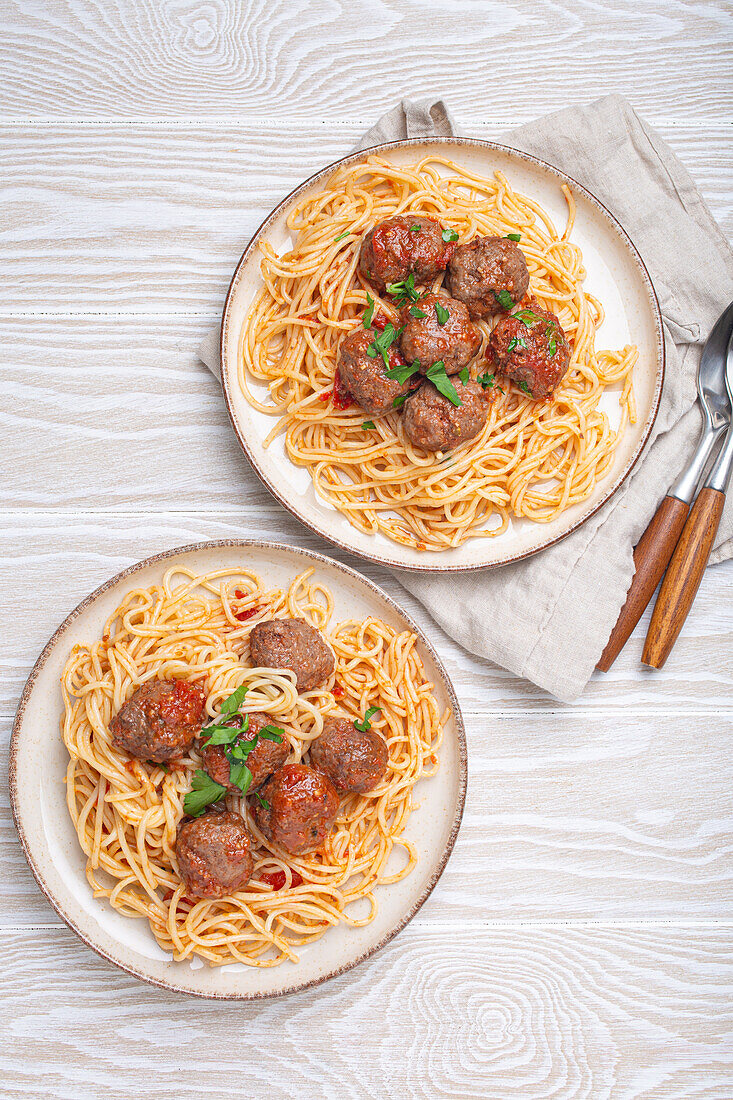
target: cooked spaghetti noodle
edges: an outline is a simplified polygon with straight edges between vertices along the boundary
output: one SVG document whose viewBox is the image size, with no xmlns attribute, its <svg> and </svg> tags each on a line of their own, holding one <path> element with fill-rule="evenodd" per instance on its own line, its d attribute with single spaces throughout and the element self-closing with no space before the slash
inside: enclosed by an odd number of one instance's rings
<svg viewBox="0 0 733 1100">
<path fill-rule="evenodd" d="M 469 172 L 449 159 L 431 154 L 414 166 L 401 167 L 374 156 L 337 170 L 321 191 L 306 198 L 287 217 L 295 245 L 281 257 L 261 242 L 263 287 L 255 299 L 241 334 L 239 372 L 240 387 L 253 407 L 279 418 L 264 445 L 284 430 L 286 451 L 293 462 L 309 470 L 317 493 L 365 533 L 381 532 L 400 544 L 433 552 L 460 545 L 471 537 L 496 537 L 506 530 L 513 516 L 548 523 L 571 505 L 587 498 L 612 465 L 616 443 L 635 414 L 631 375 L 638 355 L 635 345 L 617 351 L 595 350 L 595 335 L 605 316 L 600 302 L 583 288 L 585 273 L 581 251 L 570 239 L 576 210 L 571 190 L 563 186 L 569 216 L 562 235 L 537 202 L 514 191 L 500 171 L 491 180 Z M 569 370 L 550 401 L 534 401 L 510 383 L 495 383 L 488 421 L 478 437 L 445 455 L 430 453 L 410 444 L 397 411 L 375 418 L 371 429 L 358 408 L 339 409 L 332 398 L 338 350 L 342 336 L 360 325 L 369 292 L 376 300 L 376 309 L 396 323 L 398 314 L 390 295 L 380 296 L 358 271 L 359 248 L 364 233 L 379 220 L 406 212 L 435 216 L 465 242 L 479 235 L 519 234 L 530 275 L 530 295 L 558 316 L 573 349 Z M 598 404 L 605 390 L 614 384 L 619 390 L 620 422 L 615 430 Z M 478 321 L 483 343 L 469 373 L 473 379 L 486 370 L 485 353 L 491 324 Z M 270 400 L 258 398 L 251 383 L 267 383 Z"/>
<path fill-rule="evenodd" d="M 64 700 L 63 736 L 70 756 L 66 780 L 68 807 L 87 861 L 87 876 L 96 897 L 106 898 L 123 915 L 146 918 L 159 945 L 179 961 L 197 955 L 214 965 L 236 962 L 264 968 L 297 958 L 297 947 L 317 938 L 340 921 L 359 927 L 372 921 L 377 909 L 376 888 L 402 879 L 414 868 L 417 858 L 414 844 L 402 835 L 411 811 L 414 784 L 436 772 L 445 714 L 440 714 L 410 632 L 399 633 L 380 619 L 341 622 L 326 633 L 337 663 L 330 686 L 298 696 L 292 673 L 248 668 L 249 633 L 262 618 L 302 617 L 326 632 L 334 609 L 331 594 L 307 572 L 294 579 L 287 591 L 264 588 L 259 577 L 247 570 L 214 572 L 201 576 L 178 567 L 167 571 L 160 586 L 130 591 L 107 622 L 101 641 L 74 648 L 61 677 Z M 112 745 L 108 727 L 111 717 L 142 682 L 152 678 L 179 677 L 204 684 L 208 715 L 216 715 L 222 701 L 243 683 L 249 686 L 243 711 L 264 710 L 276 720 L 291 746 L 290 761 L 299 761 L 323 726 L 324 716 L 340 712 L 356 717 L 375 704 L 382 711 L 373 723 L 387 742 L 390 760 L 387 775 L 370 794 L 345 796 L 333 829 L 319 851 L 293 857 L 261 834 L 244 796 L 226 796 L 226 807 L 244 815 L 253 840 L 254 874 L 244 890 L 219 900 L 190 901 L 178 873 L 175 852 L 176 828 L 184 813 L 183 800 L 201 760 L 195 749 L 170 767 L 130 759 Z"/>
</svg>

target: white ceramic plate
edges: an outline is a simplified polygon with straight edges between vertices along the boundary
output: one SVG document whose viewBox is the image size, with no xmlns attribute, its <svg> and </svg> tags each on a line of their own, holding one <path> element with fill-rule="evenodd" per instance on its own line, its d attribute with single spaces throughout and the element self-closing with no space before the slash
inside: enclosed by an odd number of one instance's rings
<svg viewBox="0 0 733 1100">
<path fill-rule="evenodd" d="M 43 892 L 66 923 L 96 952 L 135 976 L 168 989 L 208 997 L 247 999 L 282 994 L 316 984 L 351 968 L 389 941 L 416 913 L 438 881 L 455 841 L 463 811 L 467 774 L 465 734 L 459 706 L 444 667 L 422 632 L 385 593 L 354 571 L 321 555 L 277 544 L 252 541 L 225 541 L 191 545 L 156 555 L 120 573 L 86 598 L 58 628 L 41 654 L 24 688 L 13 730 L 10 759 L 10 790 L 15 823 L 30 866 Z M 85 861 L 66 807 L 64 776 L 69 759 L 58 728 L 63 712 L 59 679 L 72 645 L 98 638 L 105 622 L 129 588 L 157 583 L 172 565 L 184 565 L 198 572 L 244 565 L 258 572 L 268 584 L 286 584 L 311 565 L 316 567 L 315 577 L 330 586 L 335 602 L 333 621 L 377 615 L 399 630 L 409 629 L 418 635 L 420 652 L 440 706 L 453 708 L 441 749 L 439 773 L 415 787 L 416 806 L 404 834 L 418 846 L 418 867 L 404 880 L 379 890 L 376 920 L 364 928 L 337 927 L 300 951 L 300 961 L 268 969 L 249 968 L 239 964 L 209 969 L 202 961 L 176 962 L 156 944 L 147 922 L 121 916 L 103 899 L 95 900 L 85 876 Z"/>
<path fill-rule="evenodd" d="M 653 425 L 661 394 L 664 372 L 664 347 L 659 306 L 648 274 L 630 239 L 604 206 L 597 199 L 564 173 L 527 154 L 485 141 L 454 138 L 394 142 L 369 150 L 399 165 L 416 162 L 434 149 L 469 169 L 489 177 L 498 169 L 505 173 L 513 187 L 538 201 L 562 228 L 568 211 L 560 187 L 564 182 L 572 188 L 578 209 L 572 239 L 582 250 L 587 273 L 586 288 L 601 300 L 607 315 L 597 337 L 597 347 L 618 348 L 631 341 L 639 346 L 640 357 L 634 378 L 638 422 L 627 429 L 617 449 L 612 469 L 586 501 L 573 506 L 547 525 L 519 519 L 497 539 L 472 539 L 459 548 L 438 552 L 423 552 L 396 544 L 381 533 L 372 535 L 360 532 L 335 508 L 316 496 L 308 470 L 296 466 L 287 458 L 281 436 L 265 449 L 262 442 L 273 426 L 273 419 L 254 410 L 242 394 L 237 379 L 238 340 L 251 303 L 261 287 L 259 240 L 266 241 L 279 253 L 292 243 L 285 221 L 292 207 L 319 188 L 337 167 L 364 159 L 366 152 L 353 153 L 308 179 L 275 208 L 252 238 L 235 272 L 224 308 L 221 337 L 222 382 L 230 417 L 241 445 L 259 477 L 281 503 L 311 529 L 340 547 L 375 562 L 425 571 L 467 570 L 500 565 L 526 557 L 565 537 L 604 504 L 622 483 L 639 457 Z M 612 389 L 603 396 L 601 405 L 615 427 L 619 420 L 618 394 Z M 266 400 L 266 388 L 253 389 Z"/>
</svg>

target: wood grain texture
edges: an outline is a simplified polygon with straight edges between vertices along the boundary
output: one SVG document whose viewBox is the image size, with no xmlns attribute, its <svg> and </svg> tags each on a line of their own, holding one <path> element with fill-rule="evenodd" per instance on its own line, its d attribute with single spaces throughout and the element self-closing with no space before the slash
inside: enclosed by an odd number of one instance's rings
<svg viewBox="0 0 733 1100">
<path fill-rule="evenodd" d="M 636 547 L 633 555 L 635 571 L 624 605 L 596 667 L 603 672 L 608 671 L 639 621 L 662 577 L 675 548 L 689 512 L 689 504 L 672 496 L 665 496 Z"/>
<path fill-rule="evenodd" d="M 724 493 L 706 486 L 700 492 L 693 505 L 668 567 L 656 601 L 647 633 L 642 656 L 643 663 L 657 669 L 663 667 L 684 625 L 694 601 L 705 571 L 719 525 L 725 501 Z"/>
<path fill-rule="evenodd" d="M 722 0 L 666 0 L 661 6 L 621 0 L 599 6 L 591 0 L 536 0 L 531 4 L 518 0 L 454 0 L 449 6 L 437 0 L 248 0 L 239 4 L 218 0 L 167 0 L 161 3 L 125 0 L 109 5 L 100 0 L 5 1 L 1 62 L 4 74 L 0 109 L 6 118 L 137 117 L 204 119 L 222 114 L 241 118 L 252 112 L 268 117 L 371 118 L 402 95 L 446 94 L 457 112 L 489 115 L 499 120 L 529 120 L 549 110 L 565 107 L 573 94 L 586 101 L 611 91 L 626 93 L 648 116 L 729 121 L 731 104 L 730 87 L 711 73 L 723 74 L 730 59 L 729 6 Z"/>
<path fill-rule="evenodd" d="M 733 1011 L 731 998 L 733 927 L 678 924 L 503 927 L 483 922 L 465 922 L 458 936 L 452 923 L 430 926 L 420 914 L 399 938 L 362 967 L 313 991 L 254 1005 L 198 1002 L 147 987 L 113 970 L 65 929 L 4 933 L 0 947 L 0 963 L 5 980 L 6 1041 L 0 1059 L 6 1097 L 29 1097 L 43 1080 L 42 1096 L 60 1100 L 94 1097 L 145 1100 L 174 1095 L 182 1100 L 266 1095 L 274 1100 L 364 1100 L 369 1097 L 493 1100 L 600 1100 L 617 1096 L 629 1100 L 728 1100 L 733 1070 Z M 29 1006 L 27 990 L 43 986 L 44 996 Z"/>
<path fill-rule="evenodd" d="M 218 316 L 234 263 L 262 215 L 306 175 L 347 151 L 369 124 L 401 96 L 445 95 L 463 134 L 500 139 L 506 127 L 609 92 L 623 92 L 682 158 L 725 231 L 733 232 L 731 89 L 723 78 L 731 51 L 729 2 L 608 0 L 486 0 L 287 0 L 6 0 L 0 18 L 0 130 L 4 187 L 0 194 L 0 447 L 7 458 L 0 483 L 0 610 L 7 625 L 0 666 L 0 768 L 18 695 L 36 655 L 58 622 L 94 587 L 128 564 L 156 551 L 200 539 L 256 535 L 334 553 L 275 504 L 238 450 L 215 382 L 196 360 L 195 348 Z M 389 947 L 356 971 L 311 993 L 253 1006 L 198 1003 L 144 986 L 101 961 L 64 928 L 34 884 L 0 796 L 0 969 L 4 1000 L 0 1095 L 34 1100 L 267 1097 L 310 1100 L 381 1098 L 729 1100 L 733 1093 L 733 891 L 731 887 L 731 775 L 733 564 L 708 570 L 669 667 L 656 674 L 638 664 L 649 609 L 608 675 L 594 677 L 578 704 L 561 706 L 531 685 L 472 656 L 445 635 L 390 572 L 338 553 L 394 595 L 431 635 L 454 680 L 467 718 L 470 758 L 467 810 L 456 849 L 440 884 L 413 924 Z"/>
<path fill-rule="evenodd" d="M 466 808 L 460 834 L 448 867 L 432 896 L 426 920 L 433 922 L 498 920 L 510 921 L 638 919 L 733 918 L 733 846 L 729 843 L 733 817 L 733 769 L 730 758 L 733 716 L 725 715 L 700 729 L 690 743 L 690 715 L 667 715 L 662 739 L 657 725 L 628 711 L 600 718 L 587 710 L 556 709 L 552 714 L 491 714 L 473 707 L 465 709 L 470 769 Z M 31 879 L 4 798 L 0 803 L 0 880 L 4 885 L 0 909 L 0 926 L 9 927 L 61 923 Z M 10 720 L 0 722 L 3 742 L 6 746 Z"/>
<path fill-rule="evenodd" d="M 0 126 L 5 186 L 0 194 L 3 249 L 0 255 L 0 312 L 83 313 L 220 313 L 232 270 L 250 236 L 273 206 L 308 175 L 348 152 L 368 124 L 362 120 L 343 125 L 283 122 L 278 125 L 247 122 L 224 126 Z M 733 155 L 733 129 L 728 125 L 665 127 L 661 131 L 682 154 L 724 228 L 733 233 L 728 167 Z M 460 116 L 461 130 L 473 136 L 502 139 L 502 128 Z"/>
</svg>

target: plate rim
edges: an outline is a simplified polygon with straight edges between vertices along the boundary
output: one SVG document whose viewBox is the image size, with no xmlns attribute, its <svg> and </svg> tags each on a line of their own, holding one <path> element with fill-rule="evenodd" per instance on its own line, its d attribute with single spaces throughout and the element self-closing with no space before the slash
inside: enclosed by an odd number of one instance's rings
<svg viewBox="0 0 733 1100">
<path fill-rule="evenodd" d="M 352 152 L 319 169 L 292 189 L 266 216 L 253 233 L 238 261 L 228 287 L 222 312 L 219 341 L 221 384 L 228 415 L 237 440 L 251 467 L 269 493 L 292 515 L 309 530 L 339 549 L 375 564 L 417 573 L 444 574 L 491 570 L 524 560 L 562 541 L 589 520 L 616 495 L 635 468 L 649 441 L 658 415 L 666 373 L 666 353 L 660 303 L 647 267 L 629 234 L 604 203 L 573 177 L 545 160 L 508 145 L 485 139 L 455 136 L 407 138 L 382 143 Z M 304 190 L 341 167 L 371 155 L 415 145 L 444 147 L 469 146 L 498 152 L 521 159 L 548 172 L 578 191 L 597 208 L 621 238 L 640 272 L 654 317 L 656 349 L 656 369 L 655 388 L 649 419 L 642 436 L 628 462 L 600 501 L 581 515 L 566 531 L 545 540 L 534 548 L 505 555 L 497 561 L 452 565 L 439 563 L 439 554 L 432 555 L 423 563 L 409 563 L 393 560 L 385 550 L 371 553 L 328 532 L 323 526 L 306 518 L 273 483 L 259 464 L 252 448 L 237 423 L 229 387 L 229 365 L 226 347 L 232 303 L 244 268 L 264 231 L 269 228 L 288 204 Z"/>
<path fill-rule="evenodd" d="M 136 562 L 109 578 L 82 599 L 54 630 L 33 665 L 22 691 L 12 726 L 9 751 L 8 784 L 13 821 L 28 865 L 38 886 L 55 911 L 82 942 L 99 956 L 126 973 L 153 986 L 172 992 L 209 1000 L 258 1001 L 281 997 L 316 987 L 347 972 L 372 957 L 396 937 L 417 914 L 440 880 L 455 845 L 464 813 L 467 789 L 468 759 L 465 725 L 455 688 L 442 660 L 430 640 L 408 612 L 377 584 L 353 568 L 317 551 L 270 540 L 248 539 L 220 539 L 199 541 L 156 553 Z M 22 823 L 17 770 L 20 737 L 26 708 L 40 673 L 54 650 L 73 622 L 103 594 L 143 569 L 180 555 L 208 549 L 253 548 L 277 554 L 283 551 L 300 555 L 312 563 L 334 567 L 351 579 L 355 579 L 385 601 L 391 609 L 404 619 L 433 660 L 452 709 L 458 745 L 458 796 L 445 848 L 434 871 L 417 900 L 376 944 L 355 958 L 308 981 L 295 981 L 285 989 L 271 992 L 206 992 L 184 987 L 172 981 L 153 977 L 94 943 L 53 894 L 34 858 Z"/>
</svg>

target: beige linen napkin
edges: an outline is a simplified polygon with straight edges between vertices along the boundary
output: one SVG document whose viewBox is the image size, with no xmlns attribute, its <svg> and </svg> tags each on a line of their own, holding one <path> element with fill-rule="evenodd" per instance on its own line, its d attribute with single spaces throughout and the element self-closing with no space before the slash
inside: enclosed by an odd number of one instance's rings
<svg viewBox="0 0 733 1100">
<path fill-rule="evenodd" d="M 413 593 L 447 632 L 469 650 L 535 682 L 561 700 L 577 698 L 590 677 L 623 604 L 633 573 L 632 550 L 660 501 L 693 451 L 701 421 L 695 402 L 695 374 L 702 346 L 718 316 L 733 298 L 733 254 L 689 176 L 665 143 L 641 121 L 624 98 L 610 95 L 590 105 L 566 109 L 502 135 L 501 142 L 542 158 L 579 180 L 607 206 L 630 235 L 647 266 L 660 301 L 664 321 L 667 364 L 665 388 L 652 440 L 633 474 L 605 507 L 562 542 L 520 563 L 489 571 L 432 575 L 395 571 L 401 583 Z M 453 122 L 442 100 L 403 101 L 365 134 L 357 149 L 405 137 L 454 134 Z M 733 555 L 733 507 L 727 503 L 711 561 L 720 561 Z M 219 373 L 218 332 L 212 332 L 202 346 L 199 355 L 214 373 Z"/>
</svg>

